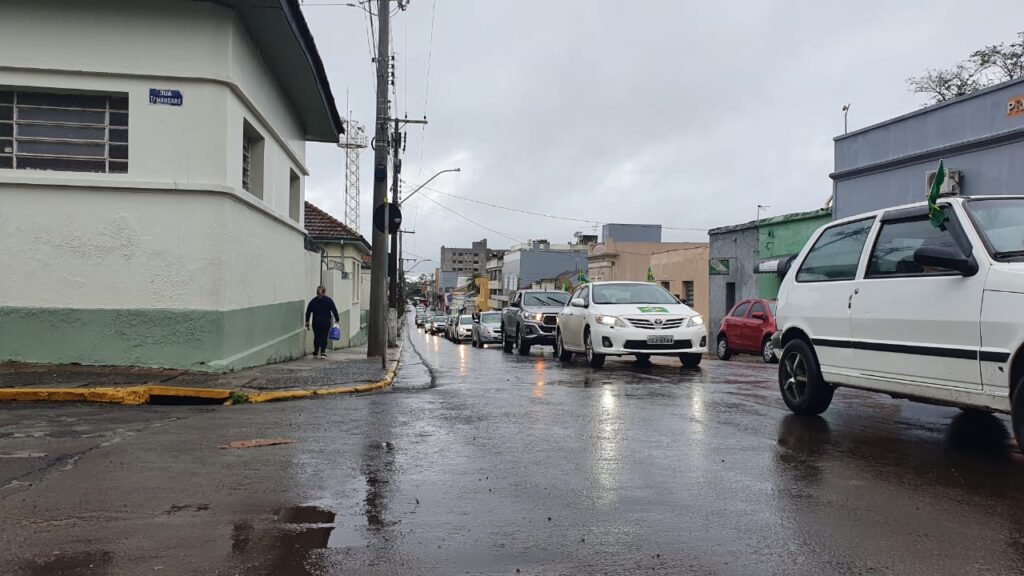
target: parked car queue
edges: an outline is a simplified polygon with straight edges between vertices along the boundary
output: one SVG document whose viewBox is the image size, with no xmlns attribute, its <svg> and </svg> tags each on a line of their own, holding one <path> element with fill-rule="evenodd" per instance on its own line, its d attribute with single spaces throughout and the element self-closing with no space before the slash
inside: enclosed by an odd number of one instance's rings
<svg viewBox="0 0 1024 576">
<path fill-rule="evenodd" d="M 640 362 L 649 362 L 652 356 L 675 356 L 686 367 L 698 367 L 707 348 L 708 338 L 703 317 L 659 285 L 642 282 L 598 282 L 583 284 L 571 293 L 551 290 L 521 290 L 514 294 L 508 307 L 500 312 L 485 312 L 478 315 L 452 315 L 433 318 L 427 331 L 433 334 L 443 334 L 453 342 L 470 341 L 475 348 L 501 342 L 503 351 L 511 353 L 515 347 L 521 355 L 528 355 L 532 346 L 551 345 L 560 361 L 568 361 L 576 354 L 584 355 L 591 367 L 600 368 L 607 357 L 632 355 Z"/>
</svg>

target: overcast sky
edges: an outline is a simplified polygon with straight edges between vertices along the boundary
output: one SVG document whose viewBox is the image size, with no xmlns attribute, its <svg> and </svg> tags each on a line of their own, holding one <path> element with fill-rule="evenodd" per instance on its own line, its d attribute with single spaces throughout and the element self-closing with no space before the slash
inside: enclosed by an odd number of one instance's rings
<svg viewBox="0 0 1024 576">
<path fill-rule="evenodd" d="M 906 90 L 905 79 L 928 67 L 945 67 L 986 44 L 1012 40 L 1020 28 L 1019 0 L 962 2 L 953 0 L 733 2 L 567 0 L 413 0 L 393 18 L 394 46 L 397 53 L 397 114 L 430 119 L 427 128 L 410 127 L 403 176 L 409 190 L 442 168 L 461 167 L 462 173 L 441 175 L 429 188 L 501 205 L 600 222 L 658 223 L 676 228 L 703 229 L 753 220 L 758 203 L 772 206 L 763 215 L 816 209 L 830 197 L 834 136 L 843 132 L 842 105 L 849 102 L 851 131 L 918 108 L 927 100 Z M 421 197 L 403 206 L 409 252 L 436 260 L 418 266 L 413 273 L 433 271 L 441 245 L 462 247 L 482 238 L 497 249 L 536 237 L 566 243 L 577 230 L 596 233 L 590 225 L 508 212 L 425 190 L 420 193 L 497 232 L 488 231 Z M 359 8 L 311 5 L 340 0 L 304 0 L 304 12 L 317 41 L 340 110 L 345 115 L 347 93 L 352 119 L 373 126 L 374 88 L 366 17 Z M 308 148 L 307 199 L 343 220 L 344 155 L 338 147 L 312 143 Z M 366 149 L 362 161 L 362 234 L 371 237 L 372 151 Z M 663 240 L 707 240 L 705 231 L 665 230 Z"/>
</svg>

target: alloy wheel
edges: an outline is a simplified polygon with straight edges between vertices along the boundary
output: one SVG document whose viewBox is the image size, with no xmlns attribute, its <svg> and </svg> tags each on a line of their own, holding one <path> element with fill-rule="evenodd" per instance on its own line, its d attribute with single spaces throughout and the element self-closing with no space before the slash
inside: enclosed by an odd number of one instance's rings
<svg viewBox="0 0 1024 576">
<path fill-rule="evenodd" d="M 772 342 L 770 338 L 765 340 L 762 351 L 762 354 L 764 362 L 769 363 L 773 362 L 774 356 L 774 351 Z"/>
<path fill-rule="evenodd" d="M 802 355 L 795 351 L 787 355 L 784 360 L 785 380 L 783 391 L 790 400 L 795 404 L 799 404 L 803 402 L 807 394 L 808 388 L 808 373 L 806 360 Z"/>
</svg>

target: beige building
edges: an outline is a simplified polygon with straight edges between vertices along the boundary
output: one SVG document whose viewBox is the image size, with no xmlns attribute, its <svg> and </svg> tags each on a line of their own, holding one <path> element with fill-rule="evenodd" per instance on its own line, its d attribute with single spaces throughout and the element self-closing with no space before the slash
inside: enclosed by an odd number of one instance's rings
<svg viewBox="0 0 1024 576">
<path fill-rule="evenodd" d="M 707 318 L 709 308 L 708 279 L 708 247 L 707 243 L 681 242 L 635 242 L 610 239 L 592 247 L 588 256 L 588 275 L 591 282 L 608 281 L 647 281 L 649 267 L 656 281 L 682 300 L 689 302 L 693 308 Z"/>
<path fill-rule="evenodd" d="M 330 342 L 333 349 L 362 345 L 366 343 L 368 327 L 370 283 L 370 274 L 365 262 L 371 253 L 371 246 L 361 235 L 310 202 L 305 202 L 304 224 L 311 240 L 321 252 L 320 283 L 325 286 L 328 295 L 334 300 L 340 316 L 341 340 Z"/>
<path fill-rule="evenodd" d="M 691 243 L 687 247 L 672 249 L 650 255 L 650 266 L 656 282 L 687 303 L 706 319 L 709 317 L 710 303 L 708 265 L 709 249 L 706 243 Z"/>
</svg>

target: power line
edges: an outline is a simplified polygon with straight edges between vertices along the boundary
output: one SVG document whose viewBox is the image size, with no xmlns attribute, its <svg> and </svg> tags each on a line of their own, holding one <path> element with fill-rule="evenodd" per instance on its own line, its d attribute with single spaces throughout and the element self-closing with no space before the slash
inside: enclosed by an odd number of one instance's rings
<svg viewBox="0 0 1024 576">
<path fill-rule="evenodd" d="M 470 202 L 483 205 L 490 207 L 524 214 L 543 217 L 560 220 L 596 225 L 603 225 L 607 222 L 554 215 L 537 212 L 495 204 L 442 191 L 424 186 L 422 189 Z M 708 229 L 698 228 L 684 228 L 661 225 L 663 229 L 687 231 L 697 231 L 706 232 Z M 643 226 L 658 226 L 656 225 L 640 225 Z"/>
<path fill-rule="evenodd" d="M 423 109 L 423 117 L 427 119 L 427 109 L 429 98 L 429 94 L 430 76 L 432 64 L 432 48 L 436 17 L 436 0 L 433 0 L 431 12 L 431 25 L 428 43 L 428 56 L 425 80 L 424 100 Z M 419 144 L 420 149 L 417 179 L 422 176 L 424 149 L 425 151 L 425 124 L 421 131 L 421 136 Z"/>
<path fill-rule="evenodd" d="M 484 225 L 465 216 L 442 204 L 438 201 L 421 192 L 420 196 L 432 202 L 440 207 L 481 228 L 488 231 L 518 243 L 523 243 L 523 241 L 506 234 L 493 229 Z"/>
</svg>

